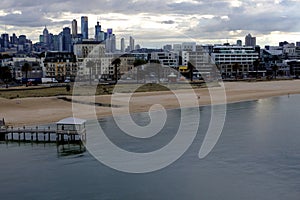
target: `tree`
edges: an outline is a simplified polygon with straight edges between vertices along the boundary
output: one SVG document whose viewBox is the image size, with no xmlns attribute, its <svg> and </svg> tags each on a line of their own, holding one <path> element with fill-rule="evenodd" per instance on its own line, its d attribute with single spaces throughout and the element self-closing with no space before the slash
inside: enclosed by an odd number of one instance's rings
<svg viewBox="0 0 300 200">
<path fill-rule="evenodd" d="M 138 67 L 146 64 L 148 64 L 146 63 L 148 62 L 143 59 L 136 59 L 133 64 L 137 71 L 135 72 L 137 73 L 136 76 L 137 83 L 138 83 L 140 74 L 140 67 Z"/>
<path fill-rule="evenodd" d="M 25 73 L 26 84 L 26 87 L 28 87 L 28 72 L 32 70 L 32 69 L 31 65 L 27 62 L 26 61 L 23 65 L 21 70 L 23 70 L 21 71 Z"/>
<path fill-rule="evenodd" d="M 8 83 L 12 80 L 12 76 L 10 68 L 7 66 L 3 66 L 5 67 L 0 67 L 0 79 L 6 84 L 6 88 L 8 88 Z"/>
<path fill-rule="evenodd" d="M 92 61 L 90 60 L 86 62 L 86 66 L 89 70 L 89 83 L 91 86 L 92 82 L 91 84 L 92 79 L 91 81 L 92 77 L 91 78 L 92 74 L 92 68 L 94 67 L 95 63 Z"/>
<path fill-rule="evenodd" d="M 240 64 L 238 63 L 234 63 L 232 67 L 233 69 L 234 72 L 235 70 L 235 78 L 237 81 L 238 74 L 238 70 L 240 70 Z"/>
<path fill-rule="evenodd" d="M 143 65 L 148 63 L 146 62 L 148 61 L 146 61 L 142 59 L 136 59 L 133 64 L 135 68 L 136 67 Z"/>
<path fill-rule="evenodd" d="M 117 82 L 120 77 L 120 71 L 121 59 L 119 58 L 117 58 L 113 60 L 111 64 L 114 66 L 114 80 Z"/>
<path fill-rule="evenodd" d="M 274 74 L 275 80 L 277 76 L 277 72 L 279 68 L 277 64 L 274 64 L 272 67 L 272 69 Z"/>
<path fill-rule="evenodd" d="M 253 65 L 256 71 L 256 79 L 258 79 L 258 72 L 260 63 L 260 59 L 256 59 L 253 63 Z"/>
<path fill-rule="evenodd" d="M 195 67 L 194 66 L 191 62 L 188 62 L 188 70 L 191 83 L 193 80 L 193 72 Z"/>
</svg>

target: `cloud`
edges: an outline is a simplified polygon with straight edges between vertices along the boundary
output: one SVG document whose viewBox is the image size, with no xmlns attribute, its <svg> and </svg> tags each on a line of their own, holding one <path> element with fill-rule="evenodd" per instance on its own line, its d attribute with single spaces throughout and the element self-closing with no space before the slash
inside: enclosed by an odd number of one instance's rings
<svg viewBox="0 0 300 200">
<path fill-rule="evenodd" d="M 123 35 L 137 35 L 141 38 L 149 41 L 153 34 L 151 30 L 161 29 L 165 32 L 170 31 L 179 33 L 196 39 L 211 40 L 223 38 L 238 37 L 244 38 L 244 34 L 250 32 L 257 35 L 269 35 L 274 32 L 296 33 L 300 32 L 299 24 L 298 20 L 300 16 L 298 10 L 300 6 L 300 2 L 296 0 L 215 0 L 208 1 L 200 0 L 170 0 L 166 1 L 156 0 L 131 0 L 127 1 L 117 0 L 64 0 L 66 1 L 56 0 L 47 1 L 41 0 L 2 0 L 0 11 L 0 24 L 4 24 L 10 27 L 10 30 L 16 30 L 29 35 L 37 40 L 38 36 L 33 35 L 37 32 L 41 32 L 45 24 L 53 33 L 58 34 L 64 26 L 70 26 L 72 19 L 80 19 L 81 14 L 89 16 L 90 27 L 92 30 L 97 17 L 99 17 L 103 27 L 114 28 L 114 32 Z M 161 35 L 160 38 L 166 40 L 168 36 Z M 159 39 L 159 35 L 155 35 L 155 40 Z M 174 40 L 173 36 L 169 36 Z"/>
</svg>

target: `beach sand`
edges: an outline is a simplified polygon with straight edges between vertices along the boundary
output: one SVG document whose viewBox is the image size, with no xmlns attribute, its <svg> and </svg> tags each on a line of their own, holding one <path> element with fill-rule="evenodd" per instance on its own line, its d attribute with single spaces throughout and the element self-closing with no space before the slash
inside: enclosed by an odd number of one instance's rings
<svg viewBox="0 0 300 200">
<path fill-rule="evenodd" d="M 80 117 L 87 119 L 99 118 L 113 115 L 110 107 L 88 105 L 77 102 L 72 110 L 72 103 L 55 97 L 46 97 L 44 98 L 35 98 L 13 99 L 11 100 L 0 98 L 0 119 L 5 118 L 6 124 L 14 126 L 33 125 L 54 123 L 64 118 L 73 116 L 73 113 L 80 113 Z M 175 95 L 171 91 L 156 92 L 136 93 L 130 98 L 129 105 L 129 113 L 141 112 L 145 112 L 149 111 L 150 107 L 155 104 L 160 104 L 166 109 L 172 109 L 182 107 L 192 107 L 212 104 L 224 103 L 225 97 L 221 87 L 208 89 L 206 88 L 192 90 L 177 90 L 176 95 L 180 97 L 180 103 Z M 251 100 L 255 100 L 269 97 L 296 94 L 300 94 L 300 80 L 290 80 L 288 81 L 254 82 L 228 82 L 224 83 L 226 96 L 226 102 L 230 103 Z M 113 109 L 118 114 L 126 114 L 128 109 L 128 100 L 126 94 L 115 94 L 113 97 L 114 100 L 112 104 L 119 107 Z M 82 102 L 94 102 L 98 103 L 111 104 L 111 95 L 102 95 L 94 98 L 88 97 L 73 97 L 73 99 Z M 212 103 L 211 96 L 215 97 Z"/>
</svg>

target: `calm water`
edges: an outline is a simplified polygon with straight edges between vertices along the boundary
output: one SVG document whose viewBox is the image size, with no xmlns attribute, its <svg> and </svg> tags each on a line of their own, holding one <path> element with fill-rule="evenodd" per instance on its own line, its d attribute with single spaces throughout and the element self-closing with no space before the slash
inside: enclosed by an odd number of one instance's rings
<svg viewBox="0 0 300 200">
<path fill-rule="evenodd" d="M 0 144 L 0 198 L 4 200 L 15 199 L 124 199 L 130 200 L 135 199 L 214 199 L 230 200 L 241 199 L 272 200 L 280 199 L 299 200 L 300 194 L 300 96 L 296 95 L 289 97 L 285 96 L 255 101 L 232 104 L 228 105 L 227 119 L 224 130 L 216 146 L 209 156 L 202 160 L 198 159 L 198 152 L 202 143 L 210 114 L 210 107 L 201 107 L 201 126 L 194 142 L 187 152 L 178 160 L 170 166 L 157 172 L 145 174 L 127 174 L 113 170 L 103 165 L 96 160 L 87 152 L 74 155 L 63 155 L 58 153 L 55 145 L 31 144 Z M 160 134 L 143 144 L 138 140 L 131 140 L 121 134 L 109 117 L 100 121 L 102 125 L 110 134 L 110 139 L 120 146 L 129 150 L 139 152 L 145 152 L 159 148 L 172 139 L 177 129 L 180 114 L 180 110 L 171 110 L 168 114 L 167 128 Z M 146 114 L 138 114 L 133 117 L 137 123 L 146 124 L 149 119 Z"/>
</svg>

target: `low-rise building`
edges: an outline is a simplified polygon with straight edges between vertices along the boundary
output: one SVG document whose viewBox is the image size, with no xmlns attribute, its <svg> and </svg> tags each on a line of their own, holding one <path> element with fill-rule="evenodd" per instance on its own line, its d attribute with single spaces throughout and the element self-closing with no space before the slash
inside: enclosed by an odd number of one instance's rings
<svg viewBox="0 0 300 200">
<path fill-rule="evenodd" d="M 236 75 L 236 71 L 238 71 L 238 75 L 243 76 L 248 76 L 251 71 L 255 71 L 254 66 L 253 64 L 255 60 L 259 59 L 259 53 L 255 51 L 255 47 L 245 46 L 244 47 L 238 46 L 233 46 L 226 45 L 222 46 L 216 46 L 213 48 L 212 59 L 214 63 L 215 63 L 221 72 L 223 77 L 231 77 Z M 238 69 L 233 69 L 238 65 Z"/>
<path fill-rule="evenodd" d="M 208 51 L 207 51 L 201 46 L 197 46 L 195 51 L 188 52 L 188 62 L 191 63 L 194 68 L 194 75 L 195 73 L 199 74 L 197 75 L 198 77 L 202 76 L 202 77 L 206 76 L 210 76 L 213 71 L 215 71 L 215 65 L 212 63 L 211 58 Z"/>
<path fill-rule="evenodd" d="M 101 42 L 97 41 L 89 40 L 84 40 L 75 44 L 74 45 L 74 54 L 75 54 L 77 58 L 77 62 L 79 69 L 78 75 L 79 75 L 81 79 L 89 79 L 90 75 L 90 71 L 87 66 L 86 63 L 89 61 L 93 62 L 94 64 L 92 76 L 93 79 L 98 79 L 104 71 L 103 72 L 102 65 L 102 58 L 106 58 L 105 51 L 105 44 Z"/>
<path fill-rule="evenodd" d="M 178 55 L 172 52 L 152 52 L 151 55 L 151 60 L 157 60 L 163 65 L 168 66 L 172 68 L 178 68 L 178 59 L 179 61 Z"/>
<path fill-rule="evenodd" d="M 46 52 L 44 60 L 45 77 L 50 78 L 55 78 L 59 81 L 63 81 L 67 79 L 69 79 L 74 80 L 77 75 L 78 68 L 76 56 L 72 53 L 68 52 Z"/>
</svg>

